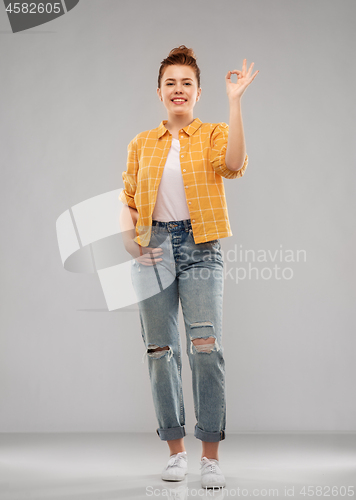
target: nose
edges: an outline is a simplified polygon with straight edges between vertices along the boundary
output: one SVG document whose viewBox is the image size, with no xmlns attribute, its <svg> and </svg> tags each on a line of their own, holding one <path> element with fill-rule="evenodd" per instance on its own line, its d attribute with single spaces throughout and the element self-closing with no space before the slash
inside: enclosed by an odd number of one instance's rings
<svg viewBox="0 0 356 500">
<path fill-rule="evenodd" d="M 176 86 L 175 94 L 176 93 L 182 93 L 182 86 L 179 82 Z"/>
</svg>

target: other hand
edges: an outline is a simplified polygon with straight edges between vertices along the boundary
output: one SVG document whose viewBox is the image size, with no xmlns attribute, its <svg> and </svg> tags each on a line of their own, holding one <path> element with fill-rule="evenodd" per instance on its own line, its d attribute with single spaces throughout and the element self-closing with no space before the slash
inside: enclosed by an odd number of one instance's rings
<svg viewBox="0 0 356 500">
<path fill-rule="evenodd" d="M 128 250 L 129 252 L 135 260 L 143 265 L 152 266 L 158 262 L 164 260 L 160 257 L 163 253 L 162 248 L 158 247 L 143 247 L 138 244 L 132 240 L 132 243 L 134 243 L 134 246 L 130 246 Z"/>
<path fill-rule="evenodd" d="M 254 63 L 252 62 L 247 72 L 247 61 L 245 58 L 243 61 L 242 71 L 237 70 L 229 71 L 226 76 L 226 89 L 229 100 L 239 100 L 248 86 L 252 82 L 259 72 L 258 70 L 251 76 Z M 231 74 L 237 74 L 237 83 L 233 83 L 231 80 Z"/>
</svg>

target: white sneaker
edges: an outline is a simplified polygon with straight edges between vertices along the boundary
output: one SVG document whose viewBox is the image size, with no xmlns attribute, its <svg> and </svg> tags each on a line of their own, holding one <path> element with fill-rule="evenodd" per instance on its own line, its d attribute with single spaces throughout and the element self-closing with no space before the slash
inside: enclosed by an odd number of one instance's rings
<svg viewBox="0 0 356 500">
<path fill-rule="evenodd" d="M 171 456 L 168 461 L 166 468 L 162 471 L 161 478 L 167 481 L 180 481 L 184 479 L 187 472 L 187 453 L 186 451 L 180 452 Z"/>
<path fill-rule="evenodd" d="M 226 485 L 224 476 L 219 466 L 218 460 L 214 459 L 210 459 L 203 457 L 200 463 L 201 465 L 201 484 L 202 488 L 206 488 L 223 487 Z"/>
</svg>

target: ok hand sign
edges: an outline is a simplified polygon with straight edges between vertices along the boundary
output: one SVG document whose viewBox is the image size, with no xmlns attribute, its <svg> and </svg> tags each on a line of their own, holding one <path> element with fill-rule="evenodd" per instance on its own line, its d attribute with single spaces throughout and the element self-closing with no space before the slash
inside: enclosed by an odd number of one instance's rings
<svg viewBox="0 0 356 500">
<path fill-rule="evenodd" d="M 251 63 L 248 71 L 246 71 L 246 58 L 243 61 L 242 71 L 237 70 L 229 71 L 226 76 L 226 88 L 228 97 L 230 101 L 234 101 L 240 99 L 242 95 L 250 83 L 252 82 L 259 72 L 258 70 L 251 76 L 252 71 L 254 63 Z M 237 83 L 233 83 L 231 80 L 231 74 L 237 74 Z"/>
</svg>

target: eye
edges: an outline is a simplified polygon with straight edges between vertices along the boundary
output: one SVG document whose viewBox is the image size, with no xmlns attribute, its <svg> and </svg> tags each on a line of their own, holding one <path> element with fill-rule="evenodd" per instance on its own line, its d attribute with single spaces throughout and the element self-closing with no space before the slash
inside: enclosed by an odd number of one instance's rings
<svg viewBox="0 0 356 500">
<path fill-rule="evenodd" d="M 191 83 L 187 82 L 186 81 L 186 85 L 191 85 Z"/>
</svg>

